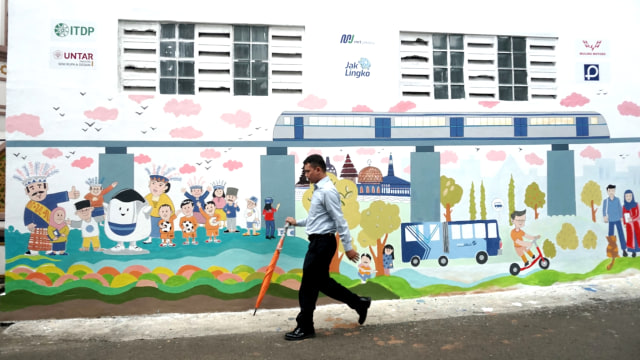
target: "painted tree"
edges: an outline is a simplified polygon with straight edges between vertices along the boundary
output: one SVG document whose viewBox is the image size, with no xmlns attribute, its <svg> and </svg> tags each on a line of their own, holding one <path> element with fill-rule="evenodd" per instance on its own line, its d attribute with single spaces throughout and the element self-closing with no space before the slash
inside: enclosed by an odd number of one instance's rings
<svg viewBox="0 0 640 360">
<path fill-rule="evenodd" d="M 556 247 L 554 243 L 548 239 L 546 239 L 543 243 L 542 249 L 544 256 L 551 259 L 555 257 L 557 253 L 557 251 Z"/>
<path fill-rule="evenodd" d="M 363 247 L 368 247 L 376 270 L 376 276 L 385 276 L 383 262 L 384 247 L 387 243 L 389 234 L 396 230 L 400 227 L 401 221 L 399 214 L 400 210 L 398 206 L 394 204 L 386 203 L 380 199 L 371 203 L 369 207 L 361 212 L 360 223 L 361 230 L 358 235 L 358 243 Z"/>
<path fill-rule="evenodd" d="M 539 216 L 538 209 L 543 207 L 546 203 L 545 198 L 546 194 L 540 190 L 539 186 L 536 182 L 532 182 L 526 189 L 524 202 L 526 206 L 534 209 L 535 219 L 538 219 Z"/>
<path fill-rule="evenodd" d="M 508 188 L 508 198 L 509 212 L 508 216 L 510 225 L 513 225 L 510 215 L 511 214 L 515 211 L 515 185 L 513 177 L 513 175 L 511 175 L 511 176 Z"/>
<path fill-rule="evenodd" d="M 597 235 L 591 230 L 589 230 L 585 235 L 582 242 L 584 248 L 587 249 L 595 249 L 597 245 Z"/>
<path fill-rule="evenodd" d="M 485 188 L 483 184 L 483 181 L 481 181 L 480 198 L 480 215 L 482 220 L 486 220 L 487 218 L 486 201 Z"/>
<path fill-rule="evenodd" d="M 353 181 L 345 179 L 338 180 L 336 176 L 328 172 L 327 174 L 337 190 L 340 196 L 344 217 L 348 224 L 350 230 L 356 228 L 360 223 L 360 215 L 359 204 L 357 201 L 357 189 L 356 185 Z M 332 259 L 330 266 L 330 272 L 339 272 L 340 263 L 344 256 L 344 248 L 338 234 L 336 234 L 337 250 Z M 311 199 L 315 185 L 311 184 L 310 188 L 303 194 L 302 202 L 304 207 L 308 212 L 310 208 Z"/>
<path fill-rule="evenodd" d="M 470 204 L 469 208 L 470 218 L 472 220 L 476 220 L 476 215 L 477 213 L 475 199 L 475 193 L 474 184 L 472 181 L 471 185 L 470 194 Z"/>
<path fill-rule="evenodd" d="M 564 223 L 561 228 L 560 232 L 556 236 L 556 243 L 563 249 L 568 249 L 573 250 L 577 249 L 579 244 L 579 240 L 574 226 L 568 223 Z"/>
<path fill-rule="evenodd" d="M 595 205 L 600 206 L 602 203 L 602 192 L 601 188 L 599 184 L 593 181 L 588 181 L 583 187 L 581 195 L 581 201 L 591 209 L 592 220 L 595 224 L 596 220 L 596 214 L 598 209 Z"/>
<path fill-rule="evenodd" d="M 444 218 L 445 216 L 446 221 L 452 221 L 451 215 L 453 206 L 460 202 L 463 194 L 463 190 L 461 186 L 455 183 L 454 179 L 441 175 L 440 192 L 440 200 L 442 205 L 445 209 Z"/>
</svg>

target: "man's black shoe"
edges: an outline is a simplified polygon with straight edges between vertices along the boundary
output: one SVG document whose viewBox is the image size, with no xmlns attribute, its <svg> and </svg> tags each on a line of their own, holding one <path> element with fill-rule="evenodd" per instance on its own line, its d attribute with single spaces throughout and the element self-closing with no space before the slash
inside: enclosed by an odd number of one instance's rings
<svg viewBox="0 0 640 360">
<path fill-rule="evenodd" d="M 313 330 L 306 331 L 299 327 L 297 327 L 291 332 L 285 334 L 285 340 L 293 341 L 297 341 L 315 337 L 315 331 Z"/>
<path fill-rule="evenodd" d="M 356 310 L 359 316 L 358 322 L 361 326 L 366 320 L 368 309 L 370 307 L 371 303 L 371 298 L 369 297 L 360 297 L 360 302 Z"/>
</svg>

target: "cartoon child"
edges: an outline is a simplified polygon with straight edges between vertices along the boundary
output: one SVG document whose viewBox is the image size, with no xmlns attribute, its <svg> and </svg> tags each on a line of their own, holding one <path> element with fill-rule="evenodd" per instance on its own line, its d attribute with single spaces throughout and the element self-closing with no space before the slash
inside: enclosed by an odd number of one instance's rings
<svg viewBox="0 0 640 360">
<path fill-rule="evenodd" d="M 226 204 L 226 195 L 224 190 L 225 182 L 221 180 L 215 181 L 217 182 L 212 183 L 213 187 L 213 192 L 212 199 L 215 205 L 215 211 L 218 217 L 218 221 L 220 222 L 221 226 L 226 226 L 226 221 L 227 217 L 224 208 Z"/>
<path fill-rule="evenodd" d="M 162 205 L 169 205 L 171 210 L 172 215 L 174 212 L 174 204 L 167 194 L 170 189 L 170 181 L 177 180 L 181 180 L 181 178 L 176 176 L 171 172 L 176 169 L 172 168 L 166 169 L 166 166 L 162 167 L 157 167 L 153 166 L 151 170 L 146 169 L 150 177 L 149 186 L 150 193 L 145 196 L 146 201 L 152 208 L 150 215 L 151 227 L 151 232 L 149 238 L 142 243 L 144 244 L 148 244 L 152 243 L 153 238 L 160 238 L 160 229 L 159 224 L 161 219 L 159 214 L 159 210 Z"/>
<path fill-rule="evenodd" d="M 158 225 L 160 229 L 161 247 L 174 247 L 176 246 L 173 240 L 175 238 L 175 234 L 174 221 L 177 217 L 173 212 L 171 206 L 168 204 L 163 204 L 159 209 L 159 213 L 161 220 L 159 220 Z"/>
<path fill-rule="evenodd" d="M 98 223 L 92 216 L 93 208 L 91 205 L 89 200 L 82 200 L 75 203 L 76 210 L 75 214 L 82 220 L 67 220 L 67 224 L 74 228 L 81 228 L 83 241 L 82 246 L 79 250 L 82 251 L 89 251 L 92 245 L 94 251 L 98 252 L 104 250 L 100 247 L 99 230 Z"/>
<path fill-rule="evenodd" d="M 632 253 L 632 257 L 636 257 L 637 252 L 640 251 L 640 207 L 634 198 L 634 193 L 630 190 L 626 190 L 624 194 L 624 200 L 622 218 L 627 232 L 626 245 L 627 249 Z"/>
<path fill-rule="evenodd" d="M 213 242 L 218 243 L 222 242 L 216 237 L 219 235 L 219 227 L 220 225 L 216 210 L 215 205 L 212 200 L 206 203 L 205 208 L 199 207 L 199 212 L 206 218 L 205 227 L 208 238 L 205 242 L 209 243 Z"/>
<path fill-rule="evenodd" d="M 102 183 L 104 179 L 98 179 L 98 177 L 89 178 L 86 182 L 89 186 L 89 193 L 84 196 L 84 199 L 89 200 L 91 205 L 94 209 L 92 215 L 100 223 L 104 221 L 104 196 L 116 187 L 118 183 L 114 182 L 106 188 L 104 190 Z"/>
<path fill-rule="evenodd" d="M 181 217 L 179 221 L 179 225 L 182 231 L 182 235 L 184 240 L 183 245 L 189 245 L 189 240 L 190 238 L 193 245 L 198 245 L 198 242 L 196 240 L 196 234 L 197 228 L 199 221 L 197 220 L 193 211 L 194 209 L 194 202 L 190 199 L 185 199 L 181 204 L 181 210 L 179 210 L 184 216 Z M 204 219 L 203 224 L 207 223 L 206 222 L 206 218 L 199 213 L 196 213 Z"/>
<path fill-rule="evenodd" d="M 226 197 L 226 204 L 223 208 L 226 214 L 227 220 L 227 229 L 223 232 L 238 232 L 236 226 L 236 222 L 237 212 L 241 210 L 236 201 L 237 199 L 238 188 L 228 187 Z"/>
<path fill-rule="evenodd" d="M 52 250 L 46 253 L 49 255 L 69 255 L 66 252 L 66 247 L 70 230 L 66 222 L 66 212 L 63 207 L 58 207 L 52 210 L 48 230 L 48 235 L 52 242 Z"/>
<path fill-rule="evenodd" d="M 266 239 L 275 239 L 275 226 L 274 215 L 278 210 L 280 205 L 279 202 L 275 208 L 272 207 L 273 201 L 273 197 L 268 197 L 264 199 L 265 205 L 263 209 L 262 214 L 265 220 L 266 234 Z"/>
<path fill-rule="evenodd" d="M 521 211 L 514 211 L 511 215 L 511 219 L 514 225 L 514 229 L 510 233 L 511 237 L 514 242 L 514 245 L 517 255 L 521 257 L 524 263 L 524 266 L 528 266 L 529 262 L 525 255 L 525 251 L 533 260 L 536 257 L 530 249 L 533 243 L 529 241 L 524 241 L 523 238 L 526 238 L 530 240 L 535 240 L 540 238 L 540 235 L 533 236 L 533 235 L 526 234 L 522 228 L 525 224 L 526 218 L 526 209 Z"/>
<path fill-rule="evenodd" d="M 260 227 L 260 218 L 258 213 L 256 207 L 258 201 L 257 197 L 253 196 L 248 199 L 246 199 L 247 203 L 247 210 L 245 216 L 247 227 L 247 232 L 242 235 L 245 236 L 249 236 L 252 231 L 254 236 L 259 235 L 258 230 Z"/>
<path fill-rule="evenodd" d="M 362 283 L 366 283 L 366 281 L 372 277 L 371 258 L 370 254 L 363 253 L 360 258 L 360 263 L 358 266 L 358 273 Z"/>
<path fill-rule="evenodd" d="M 388 244 L 384 246 L 383 251 L 384 251 L 383 256 L 383 260 L 384 274 L 388 276 L 390 273 L 391 269 L 393 269 L 394 252 L 394 248 L 392 245 Z"/>
<path fill-rule="evenodd" d="M 211 186 L 208 187 L 206 191 L 203 191 L 202 178 L 198 179 L 192 178 L 188 183 L 190 192 L 187 192 L 185 188 L 181 189 L 187 199 L 191 200 L 193 204 L 200 204 L 203 208 L 207 198 L 212 190 Z M 199 212 L 193 214 L 196 218 L 198 224 L 204 224 L 206 220 Z M 198 208 L 201 206 L 197 206 Z"/>
</svg>

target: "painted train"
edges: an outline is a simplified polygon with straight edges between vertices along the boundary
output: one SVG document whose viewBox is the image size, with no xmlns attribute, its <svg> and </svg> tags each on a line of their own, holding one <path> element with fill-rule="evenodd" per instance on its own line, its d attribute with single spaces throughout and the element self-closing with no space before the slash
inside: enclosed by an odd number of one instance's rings
<svg viewBox="0 0 640 360">
<path fill-rule="evenodd" d="M 605 118 L 597 112 L 566 112 L 544 113 L 534 112 L 512 113 L 396 113 L 347 112 L 284 112 L 278 117 L 274 130 L 274 140 L 323 140 L 346 139 L 362 140 L 369 139 L 502 139 L 559 139 L 582 138 L 609 138 L 610 134 Z"/>
</svg>

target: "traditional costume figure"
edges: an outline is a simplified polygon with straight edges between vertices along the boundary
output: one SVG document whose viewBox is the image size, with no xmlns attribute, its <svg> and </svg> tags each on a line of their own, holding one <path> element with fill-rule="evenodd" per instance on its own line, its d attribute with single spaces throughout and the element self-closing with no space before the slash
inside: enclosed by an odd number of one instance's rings
<svg viewBox="0 0 640 360">
<path fill-rule="evenodd" d="M 104 214 L 105 214 L 103 205 L 104 203 L 104 196 L 116 187 L 118 182 L 114 182 L 107 187 L 103 189 L 104 178 L 93 177 L 86 180 L 85 184 L 89 185 L 89 192 L 84 197 L 85 199 L 90 201 L 90 206 L 93 207 L 92 217 L 96 218 L 96 221 L 100 222 L 104 221 Z"/>
<path fill-rule="evenodd" d="M 150 177 L 149 185 L 150 193 L 145 196 L 146 201 L 152 208 L 150 215 L 151 217 L 151 232 L 149 238 L 142 243 L 147 244 L 151 244 L 153 238 L 161 238 L 161 233 L 159 223 L 161 219 L 159 214 L 159 210 L 162 205 L 169 205 L 171 209 L 171 214 L 175 214 L 175 208 L 173 203 L 169 196 L 166 194 L 170 189 L 170 181 L 178 181 L 182 179 L 177 176 L 179 173 L 174 172 L 175 168 L 167 168 L 166 165 L 162 167 L 158 166 L 154 166 L 150 169 L 147 168 L 146 170 Z"/>
<path fill-rule="evenodd" d="M 203 192 L 203 178 L 196 179 L 195 177 L 188 181 L 189 191 L 191 192 L 184 191 L 184 196 L 189 199 L 193 202 L 194 208 L 200 208 L 199 204 L 204 208 L 206 200 L 210 193 L 211 187 Z M 199 224 L 205 224 L 206 219 L 198 212 L 192 214 L 197 220 Z"/>
</svg>

